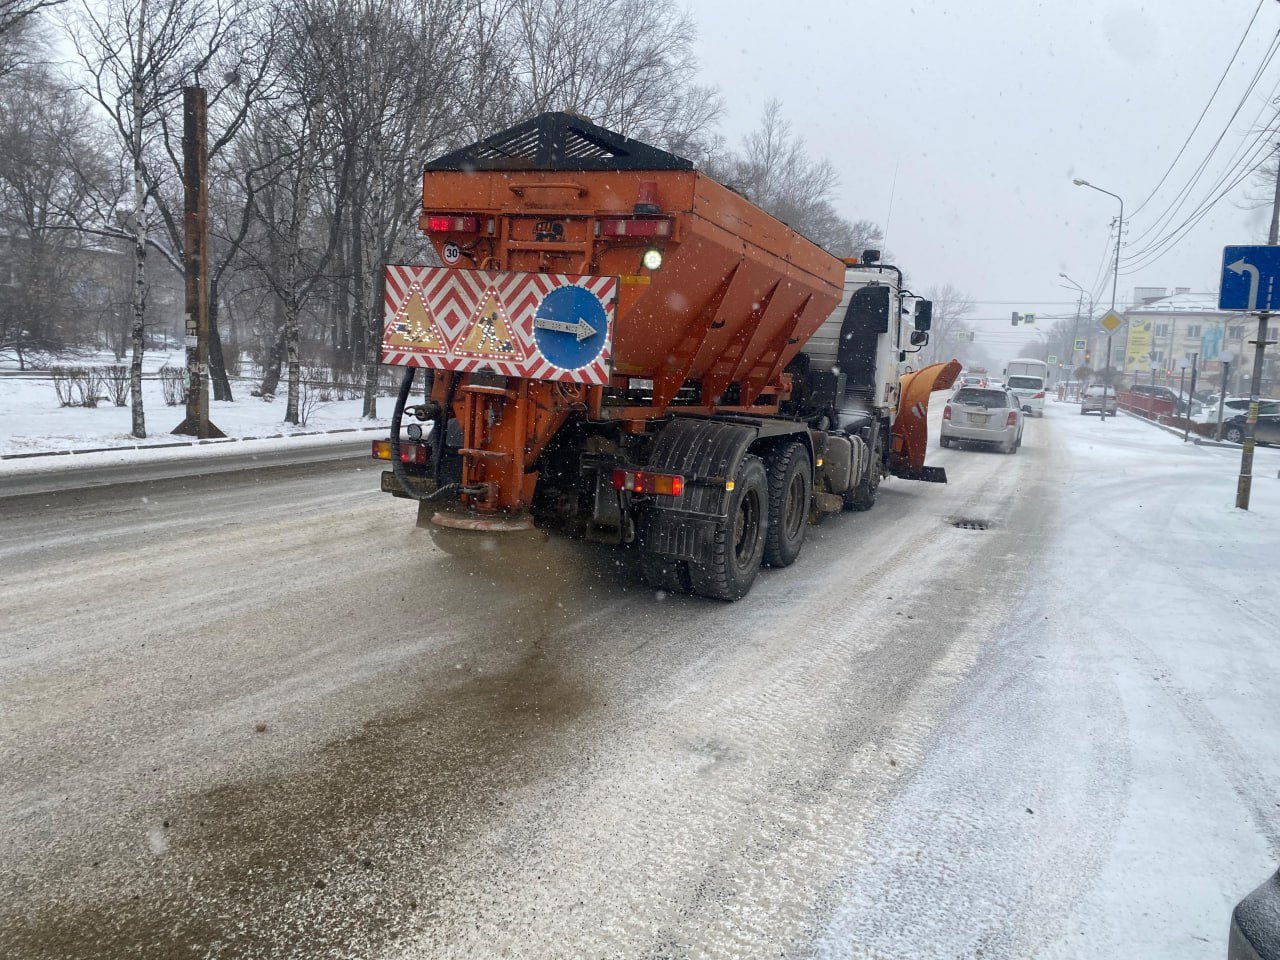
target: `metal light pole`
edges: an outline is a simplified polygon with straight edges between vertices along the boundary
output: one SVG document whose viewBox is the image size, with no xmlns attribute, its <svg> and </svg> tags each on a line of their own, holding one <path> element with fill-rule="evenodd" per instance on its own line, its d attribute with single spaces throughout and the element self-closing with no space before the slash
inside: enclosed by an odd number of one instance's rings
<svg viewBox="0 0 1280 960">
<path fill-rule="evenodd" d="M 1191 368 L 1191 377 L 1189 389 L 1186 398 L 1186 413 L 1184 419 L 1184 442 L 1188 441 L 1191 418 L 1191 401 L 1196 389 L 1199 352 L 1192 353 Z M 1182 394 L 1180 389 L 1178 401 L 1182 402 Z"/>
<path fill-rule="evenodd" d="M 1222 438 L 1225 398 L 1229 381 L 1231 364 L 1235 359 L 1235 352 L 1228 347 L 1220 352 L 1219 357 L 1222 368 L 1222 375 L 1219 396 L 1217 424 L 1215 435 L 1215 440 L 1221 442 Z"/>
<path fill-rule="evenodd" d="M 1085 180 L 1077 178 L 1072 180 L 1075 186 L 1085 186 L 1117 199 L 1119 203 L 1119 217 L 1117 221 L 1117 233 L 1111 297 L 1111 309 L 1114 313 L 1118 280 L 1118 272 L 1120 249 L 1124 222 L 1123 209 L 1123 199 L 1118 195 L 1092 184 Z M 1102 408 L 1102 420 L 1105 421 L 1106 408 L 1105 399 L 1111 376 L 1112 346 L 1112 337 L 1109 332 L 1107 339 L 1107 354 L 1104 378 L 1104 392 Z"/>
<path fill-rule="evenodd" d="M 1078 334 L 1078 326 L 1080 319 L 1080 308 L 1082 300 L 1087 297 L 1089 304 L 1088 316 L 1091 323 L 1094 311 L 1092 295 L 1064 273 L 1060 272 L 1059 277 L 1065 280 L 1079 292 L 1076 317 L 1073 326 L 1072 339 L 1068 367 L 1068 379 L 1074 379 L 1074 360 L 1075 344 Z"/>
</svg>

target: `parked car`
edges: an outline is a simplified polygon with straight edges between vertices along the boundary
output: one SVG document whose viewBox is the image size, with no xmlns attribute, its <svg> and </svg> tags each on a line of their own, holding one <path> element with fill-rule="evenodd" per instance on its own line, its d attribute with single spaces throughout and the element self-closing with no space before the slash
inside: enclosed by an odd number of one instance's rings
<svg viewBox="0 0 1280 960">
<path fill-rule="evenodd" d="M 1246 416 L 1250 401 L 1249 397 L 1228 397 L 1223 402 L 1222 418 L 1223 422 L 1238 414 Z M 1215 394 L 1205 403 L 1201 413 L 1193 417 L 1196 421 L 1206 423 L 1218 423 L 1218 398 Z M 1280 413 L 1280 401 L 1259 399 L 1259 415 Z"/>
<path fill-rule="evenodd" d="M 1044 380 L 1037 376 L 1010 375 L 1007 386 L 1010 392 L 1015 396 L 1023 411 L 1038 417 L 1044 417 L 1045 391 Z"/>
<path fill-rule="evenodd" d="M 1015 398 L 1005 389 L 965 387 L 956 392 L 944 409 L 940 435 L 940 445 L 947 448 L 957 441 L 969 441 L 995 444 L 1005 454 L 1015 454 L 1021 445 L 1024 423 L 1024 416 Z"/>
<path fill-rule="evenodd" d="M 1172 413 L 1176 416 L 1186 416 L 1189 410 L 1193 417 L 1199 408 L 1199 402 L 1166 386 L 1147 384 L 1135 384 L 1127 391 L 1132 395 L 1140 397 L 1152 397 L 1170 402 L 1172 406 Z"/>
<path fill-rule="evenodd" d="M 1257 443 L 1265 445 L 1280 444 L 1280 410 L 1264 414 L 1260 412 L 1255 427 L 1254 438 Z M 1222 435 L 1224 440 L 1233 443 L 1244 443 L 1247 426 L 1247 410 L 1243 413 L 1238 413 L 1229 418 L 1224 418 Z"/>
<path fill-rule="evenodd" d="M 1228 960 L 1280 960 L 1280 872 L 1278 872 L 1238 903 L 1232 913 L 1228 937 Z"/>
<path fill-rule="evenodd" d="M 1080 411 L 1081 415 L 1092 413 L 1102 414 L 1105 406 L 1105 412 L 1109 414 L 1116 414 L 1118 410 L 1117 394 L 1115 387 L 1105 387 L 1101 385 L 1093 385 L 1086 388 L 1082 396 Z"/>
</svg>

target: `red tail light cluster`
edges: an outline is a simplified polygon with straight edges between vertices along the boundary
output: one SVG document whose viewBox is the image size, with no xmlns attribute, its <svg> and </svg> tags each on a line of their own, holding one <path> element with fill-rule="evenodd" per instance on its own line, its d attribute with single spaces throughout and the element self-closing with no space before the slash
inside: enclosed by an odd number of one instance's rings
<svg viewBox="0 0 1280 960">
<path fill-rule="evenodd" d="M 1017 411 L 1010 411 L 1007 418 L 1007 425 L 1012 426 L 1017 424 L 1018 415 Z"/>
<path fill-rule="evenodd" d="M 474 216 L 444 216 L 434 215 L 427 218 L 427 232 L 475 233 L 479 231 L 479 218 Z"/>
<path fill-rule="evenodd" d="M 612 471 L 612 485 L 615 490 L 646 494 L 680 496 L 683 491 L 684 480 L 682 476 L 651 473 L 642 471 L 617 468 Z"/>
<path fill-rule="evenodd" d="M 949 404 L 944 407 L 943 416 L 942 414 L 943 420 L 951 420 L 952 416 L 952 409 Z"/>
<path fill-rule="evenodd" d="M 670 237 L 672 230 L 672 220 L 666 219 L 611 218 L 599 220 L 599 233 L 604 236 L 653 237 Z"/>
<path fill-rule="evenodd" d="M 1033 399 L 1041 399 L 1041 400 L 1045 399 L 1046 395 L 1045 391 L 1041 391 L 1033 395 Z"/>
<path fill-rule="evenodd" d="M 418 465 L 424 465 L 428 464 L 430 447 L 425 444 L 405 441 L 400 444 L 400 462 Z M 392 460 L 391 441 L 386 439 L 372 441 L 372 458 L 376 460 L 384 460 L 388 461 Z"/>
</svg>

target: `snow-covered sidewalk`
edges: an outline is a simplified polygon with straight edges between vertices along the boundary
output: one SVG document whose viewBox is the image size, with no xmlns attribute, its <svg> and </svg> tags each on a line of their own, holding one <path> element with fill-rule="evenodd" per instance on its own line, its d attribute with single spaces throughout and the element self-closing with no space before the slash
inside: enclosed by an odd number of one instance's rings
<svg viewBox="0 0 1280 960">
<path fill-rule="evenodd" d="M 1240 450 L 1192 445 L 1138 420 L 1080 417 L 1072 406 L 1051 404 L 1043 425 L 1049 444 L 1022 453 L 1046 458 L 1046 478 L 1028 493 L 1041 499 L 1050 524 L 1010 621 L 993 625 L 992 641 L 961 687 L 956 706 L 933 740 L 928 761 L 880 819 L 867 846 L 874 854 L 838 890 L 823 955 L 891 958 L 983 956 L 1195 958 L 1223 956 L 1230 908 L 1280 864 L 1280 591 L 1276 590 L 1280 525 L 1280 450 L 1258 449 L 1251 512 L 1233 508 Z"/>
<path fill-rule="evenodd" d="M 157 379 L 144 380 L 144 405 L 148 434 L 142 441 L 131 435 L 131 408 L 104 403 L 94 408 L 60 406 L 52 381 L 41 374 L 0 376 L 0 456 L 173 444 L 185 440 L 170 433 L 185 417 L 185 407 L 165 405 L 162 385 Z M 307 412 L 307 423 L 299 425 L 284 423 L 285 403 L 283 396 L 269 402 L 249 395 L 249 384 L 237 383 L 236 402 L 211 401 L 210 420 L 230 438 L 275 438 L 340 430 L 387 428 L 393 400 L 381 397 L 378 404 L 379 419 L 362 418 L 362 401 L 358 399 L 314 403 Z"/>
</svg>

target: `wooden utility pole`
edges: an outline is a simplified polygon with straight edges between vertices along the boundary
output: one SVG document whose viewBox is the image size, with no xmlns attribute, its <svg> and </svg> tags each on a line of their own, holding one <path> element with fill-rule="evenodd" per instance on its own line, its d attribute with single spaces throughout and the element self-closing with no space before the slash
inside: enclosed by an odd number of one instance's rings
<svg viewBox="0 0 1280 960">
<path fill-rule="evenodd" d="M 201 86 L 184 87 L 183 179 L 184 183 L 185 213 L 184 261 L 186 296 L 185 341 L 187 356 L 186 418 L 172 433 L 195 436 L 202 439 L 226 436 L 209 421 L 209 334 L 207 246 L 208 232 L 206 92 Z"/>
<path fill-rule="evenodd" d="M 1245 428 L 1245 435 L 1237 490 L 1236 507 L 1245 510 L 1249 509 L 1251 495 L 1252 471 L 1255 446 L 1255 434 L 1268 331 L 1269 313 L 1264 310 L 1258 314 L 1258 325 L 1250 392 L 1250 400 Z M 1280 161 L 1278 164 L 1272 214 L 1269 231 L 1268 246 L 1276 246 L 1280 241 Z M 1280 148 L 1276 154 L 1280 158 Z"/>
</svg>

